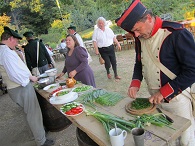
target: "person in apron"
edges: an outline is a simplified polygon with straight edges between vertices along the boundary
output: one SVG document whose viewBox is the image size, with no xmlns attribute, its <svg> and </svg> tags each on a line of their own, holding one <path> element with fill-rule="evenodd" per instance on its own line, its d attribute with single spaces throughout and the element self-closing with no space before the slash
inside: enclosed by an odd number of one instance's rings
<svg viewBox="0 0 195 146">
<path fill-rule="evenodd" d="M 4 81 L 6 84 L 8 93 L 11 99 L 21 107 L 22 107 L 24 112 L 26 115 L 26 119 L 35 139 L 37 146 L 49 146 L 54 145 L 54 141 L 50 139 L 46 139 L 41 110 L 38 101 L 33 85 L 30 81 L 35 82 L 39 79 L 36 77 L 31 75 L 31 73 L 25 63 L 23 62 L 15 51 L 16 48 L 15 48 L 18 44 L 18 40 L 23 38 L 18 34 L 18 33 L 8 27 L 4 27 L 4 31 L 1 36 L 0 51 L 0 72 Z"/>
<path fill-rule="evenodd" d="M 118 26 L 129 32 L 133 34 L 135 41 L 136 60 L 134 68 L 133 76 L 128 91 L 128 95 L 132 98 L 136 98 L 137 93 L 141 85 L 141 82 L 144 78 L 147 84 L 150 95 L 149 100 L 151 103 L 158 104 L 164 109 L 176 115 L 189 119 L 191 122 L 191 126 L 185 131 L 184 131 L 179 140 L 181 146 L 195 146 L 195 137 L 194 132 L 195 128 L 194 119 L 192 112 L 192 108 L 190 91 L 190 87 L 195 81 L 195 43 L 192 34 L 180 24 L 175 22 L 164 21 L 159 17 L 153 15 L 152 11 L 148 10 L 139 0 L 134 0 L 130 5 L 119 18 L 115 20 Z M 169 76 L 158 66 L 156 62 L 161 64 L 172 73 L 176 76 L 174 79 L 169 78 Z"/>
</svg>

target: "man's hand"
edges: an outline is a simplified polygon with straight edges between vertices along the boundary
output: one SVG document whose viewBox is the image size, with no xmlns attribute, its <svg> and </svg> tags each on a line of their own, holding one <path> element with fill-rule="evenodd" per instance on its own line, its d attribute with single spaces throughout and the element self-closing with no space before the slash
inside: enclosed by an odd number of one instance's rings
<svg viewBox="0 0 195 146">
<path fill-rule="evenodd" d="M 149 98 L 149 101 L 150 103 L 159 104 L 162 102 L 163 98 L 162 94 L 159 92 L 156 93 Z"/>
<path fill-rule="evenodd" d="M 139 91 L 139 88 L 137 87 L 130 87 L 128 90 L 128 96 L 135 99 L 138 91 Z"/>
<path fill-rule="evenodd" d="M 49 68 L 52 68 L 53 67 L 52 64 L 48 64 Z"/>
<path fill-rule="evenodd" d="M 121 51 L 121 46 L 118 42 L 118 50 Z"/>
<path fill-rule="evenodd" d="M 100 54 L 98 50 L 99 49 L 96 49 L 95 54 L 98 55 Z"/>
<path fill-rule="evenodd" d="M 38 77 L 34 76 L 31 76 L 29 77 L 31 81 L 35 82 L 38 81 Z"/>
</svg>

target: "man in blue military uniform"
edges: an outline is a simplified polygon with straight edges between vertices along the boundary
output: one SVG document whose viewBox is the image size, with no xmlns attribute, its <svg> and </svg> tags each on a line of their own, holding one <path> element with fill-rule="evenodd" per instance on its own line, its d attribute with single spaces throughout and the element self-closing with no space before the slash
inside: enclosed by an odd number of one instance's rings
<svg viewBox="0 0 195 146">
<path fill-rule="evenodd" d="M 37 39 L 33 39 L 33 32 L 29 31 L 30 32 L 26 32 L 22 35 L 26 37 L 26 39 L 28 42 L 26 46 L 24 46 L 25 57 L 26 59 L 26 63 L 30 71 L 32 71 L 33 68 L 37 67 L 37 42 L 39 41 L 39 50 L 38 67 L 40 74 L 44 73 L 47 70 L 51 68 L 52 68 L 52 62 L 50 57 L 43 43 L 42 42 Z"/>
<path fill-rule="evenodd" d="M 191 121 L 191 126 L 185 131 L 183 133 L 180 138 L 180 145 L 185 146 L 195 146 L 195 142 L 194 129 L 195 131 L 194 118 L 192 112 L 192 108 L 190 91 L 190 87 L 195 81 L 195 43 L 192 34 L 180 24 L 174 22 L 164 21 L 160 18 L 158 16 L 154 16 L 152 12 L 147 9 L 139 0 L 134 0 L 121 16 L 120 18 L 116 19 L 117 25 L 134 35 L 135 39 L 136 63 L 135 63 L 132 81 L 128 90 L 128 95 L 132 98 L 136 98 L 137 93 L 140 87 L 142 79 L 144 78 L 147 84 L 150 95 L 149 100 L 151 103 L 158 104 L 164 109 L 172 113 L 188 119 Z M 170 76 L 174 76 L 174 78 L 170 78 Z"/>
</svg>

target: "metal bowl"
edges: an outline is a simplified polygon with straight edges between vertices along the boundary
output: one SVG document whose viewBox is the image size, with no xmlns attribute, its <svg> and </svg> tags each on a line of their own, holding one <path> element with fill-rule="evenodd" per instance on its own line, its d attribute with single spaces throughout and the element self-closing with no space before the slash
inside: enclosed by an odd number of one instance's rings
<svg viewBox="0 0 195 146">
<path fill-rule="evenodd" d="M 50 77 L 52 77 L 56 75 L 57 73 L 57 69 L 55 68 L 51 69 L 50 69 L 44 72 Z"/>
<path fill-rule="evenodd" d="M 42 74 L 38 76 L 40 78 L 44 78 L 49 76 L 45 73 Z"/>
<path fill-rule="evenodd" d="M 51 84 L 55 82 L 55 77 L 46 77 L 48 78 L 43 78 L 37 81 L 40 87 L 42 88 L 46 87 L 46 86 Z"/>
</svg>

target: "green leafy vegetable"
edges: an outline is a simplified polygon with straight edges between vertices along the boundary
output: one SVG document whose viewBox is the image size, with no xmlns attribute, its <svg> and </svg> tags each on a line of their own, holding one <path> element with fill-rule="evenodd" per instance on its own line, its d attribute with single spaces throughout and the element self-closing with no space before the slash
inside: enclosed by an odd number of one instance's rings
<svg viewBox="0 0 195 146">
<path fill-rule="evenodd" d="M 131 108 L 134 109 L 138 110 L 147 108 L 151 106 L 151 103 L 150 103 L 148 98 L 136 98 L 131 104 Z"/>
<path fill-rule="evenodd" d="M 71 91 L 63 91 L 56 93 L 56 96 L 62 96 L 69 93 Z"/>
<path fill-rule="evenodd" d="M 56 87 L 57 86 L 50 86 L 49 90 L 50 89 L 52 89 Z"/>
<path fill-rule="evenodd" d="M 93 90 L 93 91 L 86 94 L 84 94 L 79 98 L 83 100 L 83 103 L 89 102 L 90 103 L 96 102 L 97 103 L 102 104 L 100 105 L 112 106 L 116 105 L 120 100 L 124 98 L 125 97 L 117 93 L 113 92 L 109 92 L 105 90 L 99 89 L 95 90 Z"/>
<path fill-rule="evenodd" d="M 92 88 L 91 86 L 78 86 L 80 87 L 76 87 L 73 91 L 74 92 L 81 92 L 86 91 Z"/>
<path fill-rule="evenodd" d="M 101 105 L 112 106 L 116 105 L 120 100 L 124 98 L 123 96 L 116 93 L 113 93 L 109 92 L 111 93 L 106 93 L 101 96 L 100 96 L 94 100 L 96 101 L 94 102 L 101 104 Z"/>
</svg>

